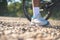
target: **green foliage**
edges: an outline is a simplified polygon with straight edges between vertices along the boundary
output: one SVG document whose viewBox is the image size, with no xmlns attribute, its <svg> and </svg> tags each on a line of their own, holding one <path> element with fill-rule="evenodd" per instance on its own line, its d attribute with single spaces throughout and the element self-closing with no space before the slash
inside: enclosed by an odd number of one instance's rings
<svg viewBox="0 0 60 40">
<path fill-rule="evenodd" d="M 12 3 L 12 1 L 10 5 L 8 5 L 8 9 L 9 13 L 8 11 L 9 16 L 24 16 L 23 12 L 22 3 L 23 0 L 19 0 L 22 2 L 20 3 L 18 2 Z M 31 15 L 32 15 L 32 10 L 28 10 Z M 27 0 L 27 4 L 28 5 L 29 2 L 28 1 L 32 1 L 31 0 Z M 27 7 L 28 7 L 29 6 L 27 6 Z"/>
<path fill-rule="evenodd" d="M 8 5 L 9 14 L 11 14 L 11 16 L 17 16 L 21 15 L 19 16 L 23 15 L 22 4 L 23 3 L 16 2 L 14 3 L 10 3 L 12 4 Z"/>
</svg>

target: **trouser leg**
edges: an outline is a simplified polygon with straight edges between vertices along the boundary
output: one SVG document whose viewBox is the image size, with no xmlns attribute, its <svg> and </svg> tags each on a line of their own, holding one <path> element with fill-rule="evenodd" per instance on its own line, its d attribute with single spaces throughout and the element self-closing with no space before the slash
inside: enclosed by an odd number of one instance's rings
<svg viewBox="0 0 60 40">
<path fill-rule="evenodd" d="M 36 19 L 36 17 L 40 18 L 41 17 L 40 8 L 40 0 L 32 0 L 32 4 L 33 10 L 33 15 Z"/>
</svg>

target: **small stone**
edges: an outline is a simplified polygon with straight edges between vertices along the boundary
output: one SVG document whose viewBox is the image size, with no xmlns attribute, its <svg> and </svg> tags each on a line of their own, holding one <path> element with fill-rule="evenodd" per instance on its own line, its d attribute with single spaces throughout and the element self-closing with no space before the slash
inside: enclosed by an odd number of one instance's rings
<svg viewBox="0 0 60 40">
<path fill-rule="evenodd" d="M 17 24 L 17 26 L 20 26 L 20 24 Z"/>
<path fill-rule="evenodd" d="M 18 38 L 18 40 L 25 40 L 22 38 Z"/>
<path fill-rule="evenodd" d="M 3 31 L 5 29 L 1 28 L 0 30 Z"/>
<path fill-rule="evenodd" d="M 15 33 L 15 30 L 12 30 L 12 33 Z"/>
<path fill-rule="evenodd" d="M 3 32 L 7 35 L 11 33 L 11 30 L 6 30 Z"/>
<path fill-rule="evenodd" d="M 2 23 L 1 25 L 0 23 L 0 27 L 3 27 Z"/>
<path fill-rule="evenodd" d="M 0 21 L 0 24 L 2 24 L 2 21 Z"/>
<path fill-rule="evenodd" d="M 17 34 L 13 34 L 11 35 L 13 38 L 17 38 L 19 36 Z"/>
<path fill-rule="evenodd" d="M 21 29 L 24 31 L 26 31 L 26 29 L 24 28 Z"/>
<path fill-rule="evenodd" d="M 34 38 L 27 38 L 24 40 L 34 40 Z"/>
<path fill-rule="evenodd" d="M 11 25 L 7 25 L 7 27 L 13 27 Z"/>
<path fill-rule="evenodd" d="M 0 32 L 0 37 L 2 34 L 2 32 Z"/>
</svg>

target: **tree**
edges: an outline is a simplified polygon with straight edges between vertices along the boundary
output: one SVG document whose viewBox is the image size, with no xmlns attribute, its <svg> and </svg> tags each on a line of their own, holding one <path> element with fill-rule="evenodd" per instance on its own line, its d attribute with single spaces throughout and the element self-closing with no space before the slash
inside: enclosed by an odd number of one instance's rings
<svg viewBox="0 0 60 40">
<path fill-rule="evenodd" d="M 7 11 L 7 0 L 0 0 L 0 16 L 4 16 Z"/>
</svg>

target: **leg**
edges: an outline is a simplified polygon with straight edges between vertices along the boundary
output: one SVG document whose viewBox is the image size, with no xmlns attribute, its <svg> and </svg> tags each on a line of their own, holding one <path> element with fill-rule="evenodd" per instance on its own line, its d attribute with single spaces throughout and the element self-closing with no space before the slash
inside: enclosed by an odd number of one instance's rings
<svg viewBox="0 0 60 40">
<path fill-rule="evenodd" d="M 39 15 L 41 18 L 41 13 L 39 11 L 40 9 L 39 8 L 40 4 L 40 0 L 32 0 L 33 11 L 33 15 L 35 18 Z"/>
<path fill-rule="evenodd" d="M 39 7 L 40 5 L 40 0 L 32 0 L 33 12 L 33 16 L 31 22 L 32 25 L 33 23 L 35 24 L 42 25 L 46 25 L 50 23 L 46 20 L 42 18 Z"/>
</svg>

